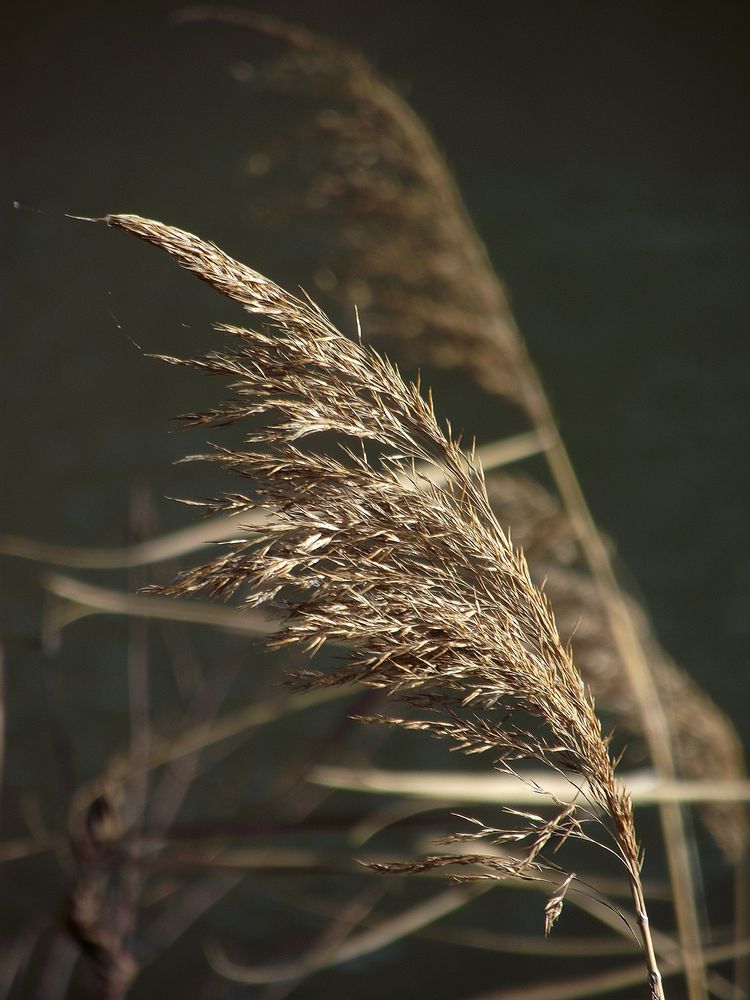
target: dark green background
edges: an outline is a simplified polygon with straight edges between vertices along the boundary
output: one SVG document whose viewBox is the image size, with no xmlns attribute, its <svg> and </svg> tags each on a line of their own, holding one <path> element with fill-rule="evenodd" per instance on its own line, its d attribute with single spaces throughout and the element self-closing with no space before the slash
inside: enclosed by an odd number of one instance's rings
<svg viewBox="0 0 750 1000">
<path fill-rule="evenodd" d="M 643 595 L 665 646 L 731 716 L 748 744 L 750 603 L 748 302 L 747 15 L 745 4 L 436 3 L 350 3 L 258 5 L 360 47 L 408 96 L 444 150 L 492 259 L 512 293 L 514 312 L 546 385 L 590 504 Z M 283 283 L 304 282 L 305 249 L 268 238 L 250 225 L 243 161 L 271 123 L 265 97 L 240 88 L 225 72 L 229 61 L 252 54 L 252 39 L 227 29 L 167 24 L 171 4 L 159 3 L 34 5 L 4 10 L 1 59 L 2 253 L 2 530 L 58 542 L 110 546 L 126 540 L 131 485 L 145 481 L 156 495 L 191 495 L 198 473 L 169 465 L 192 444 L 167 430 L 168 417 L 195 403 L 196 383 L 143 359 L 128 338 L 147 350 L 186 353 L 206 345 L 208 324 L 237 314 L 150 252 L 115 233 L 66 221 L 62 215 L 124 211 L 149 215 L 201 234 Z M 35 568 L 5 559 L 0 564 L 10 720 L 9 798 L 50 768 L 36 644 L 41 603 Z M 68 726 L 89 728 L 92 702 L 108 721 L 118 718 L 122 653 L 81 624 L 77 657 L 55 681 L 64 691 Z M 441 407 L 483 441 L 496 437 L 490 410 L 457 390 Z M 163 527 L 187 522 L 189 514 L 166 501 L 158 505 Z M 85 774 L 103 751 L 100 734 L 83 738 Z"/>
</svg>

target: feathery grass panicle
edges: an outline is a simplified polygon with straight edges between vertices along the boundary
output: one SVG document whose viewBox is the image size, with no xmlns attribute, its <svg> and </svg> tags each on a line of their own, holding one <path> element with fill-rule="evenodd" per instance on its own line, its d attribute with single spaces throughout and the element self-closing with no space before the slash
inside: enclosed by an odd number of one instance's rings
<svg viewBox="0 0 750 1000">
<path fill-rule="evenodd" d="M 248 157 L 247 173 L 255 188 L 256 220 L 274 225 L 296 223 L 303 232 L 316 234 L 323 253 L 316 253 L 315 282 L 324 294 L 365 307 L 367 331 L 397 339 L 413 360 L 467 371 L 480 386 L 516 405 L 546 443 L 545 460 L 568 518 L 601 624 L 599 654 L 589 658 L 576 651 L 578 665 L 605 710 L 644 740 L 651 763 L 663 779 L 680 774 L 704 778 L 746 774 L 742 751 L 733 727 L 660 648 L 639 606 L 627 596 L 613 569 L 610 553 L 590 514 L 540 380 L 518 334 L 503 286 L 494 272 L 448 168 L 427 129 L 407 103 L 358 52 L 296 25 L 242 10 L 199 8 L 182 15 L 187 19 L 219 21 L 277 41 L 276 54 L 251 67 L 235 66 L 237 82 L 299 95 L 305 109 L 297 125 Z M 706 990 L 697 899 L 684 818 L 676 803 L 661 803 L 659 811 L 690 1000 L 705 1000 Z M 701 808 L 702 819 L 737 870 L 738 915 L 744 911 L 742 873 L 748 838 L 746 813 L 738 803 L 714 803 Z M 566 593 L 576 588 L 575 574 L 566 573 Z"/>
<path fill-rule="evenodd" d="M 246 161 L 250 211 L 256 224 L 287 231 L 315 243 L 308 281 L 337 306 L 361 308 L 367 337 L 381 336 L 401 358 L 466 372 L 480 387 L 524 410 L 545 446 L 545 456 L 563 506 L 537 483 L 536 499 L 558 510 L 553 527 L 574 558 L 525 546 L 530 527 L 524 511 L 490 496 L 501 524 L 511 524 L 528 557 L 534 579 L 547 579 L 561 632 L 567 636 L 580 618 L 585 621 L 575 640 L 576 663 L 603 710 L 613 714 L 619 729 L 645 743 L 649 758 L 665 780 L 678 774 L 691 778 L 745 777 L 742 748 L 731 723 L 660 647 L 643 610 L 610 575 L 607 552 L 585 506 L 539 380 L 514 323 L 507 292 L 494 271 L 452 175 L 428 129 L 405 99 L 360 52 L 300 25 L 245 9 L 195 6 L 179 12 L 178 20 L 220 22 L 270 42 L 269 51 L 252 49 L 252 64 L 235 64 L 233 73 L 240 86 L 297 96 L 298 113 L 293 124 L 276 128 L 270 142 L 258 147 L 256 138 Z M 698 953 L 698 919 L 692 915 L 692 888 L 684 835 L 675 806 L 661 809 L 685 953 Z M 730 861 L 740 865 L 748 839 L 744 810 L 734 802 L 703 804 L 699 815 Z M 692 998 L 705 997 L 698 960 L 691 972 Z M 513 489 L 516 501 L 529 491 Z"/>
<path fill-rule="evenodd" d="M 628 794 L 619 786 L 594 707 L 568 649 L 560 640 L 547 599 L 531 581 L 524 557 L 511 544 L 492 513 L 481 469 L 438 424 L 431 401 L 372 349 L 341 334 L 312 302 L 291 296 L 269 280 L 189 233 L 134 216 L 110 215 L 103 220 L 160 247 L 191 272 L 266 321 L 265 331 L 226 326 L 218 329 L 236 339 L 236 347 L 192 360 L 165 360 L 229 378 L 235 397 L 223 407 L 187 415 L 190 424 L 220 425 L 263 414 L 269 423 L 247 435 L 248 450 L 218 449 L 208 457 L 250 481 L 250 496 L 235 491 L 206 505 L 238 515 L 261 508 L 270 516 L 267 524 L 208 563 L 186 572 L 162 590 L 173 595 L 238 596 L 247 608 L 272 602 L 286 612 L 286 623 L 271 644 L 299 643 L 312 652 L 331 639 L 351 647 L 347 663 L 327 673 L 306 672 L 301 681 L 309 687 L 360 681 L 428 710 L 429 719 L 381 721 L 427 731 L 469 753 L 491 751 L 498 765 L 510 770 L 517 759 L 534 758 L 558 770 L 580 773 L 588 779 L 591 798 L 549 820 L 531 813 L 517 813 L 526 825 L 508 832 L 479 826 L 469 837 L 494 845 L 524 844 L 523 852 L 439 856 L 410 867 L 481 866 L 480 877 L 540 878 L 547 866 L 541 851 L 572 836 L 595 842 L 582 826 L 596 808 L 626 869 L 646 954 L 653 997 L 663 996 L 649 931 L 639 873 L 641 861 Z M 339 458 L 299 443 L 325 431 L 343 438 Z M 547 931 L 558 917 L 569 880 L 552 897 L 546 911 Z M 445 474 L 441 485 L 420 479 L 415 462 L 431 463 Z M 543 722 L 542 728 L 510 720 L 517 709 Z"/>
</svg>

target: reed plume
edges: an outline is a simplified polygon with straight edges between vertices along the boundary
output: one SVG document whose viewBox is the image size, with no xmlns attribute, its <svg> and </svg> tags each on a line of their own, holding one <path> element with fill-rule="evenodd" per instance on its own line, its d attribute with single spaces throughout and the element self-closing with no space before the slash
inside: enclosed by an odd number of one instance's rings
<svg viewBox="0 0 750 1000">
<path fill-rule="evenodd" d="M 255 88 L 299 97 L 299 118 L 246 158 L 247 177 L 252 181 L 250 209 L 254 223 L 294 232 L 315 245 L 315 267 L 309 278 L 333 305 L 360 308 L 367 339 L 377 336 L 407 361 L 464 371 L 480 387 L 524 413 L 545 443 L 545 454 L 562 503 L 539 483 L 506 475 L 490 494 L 499 523 L 510 526 L 529 559 L 533 579 L 548 580 L 563 634 L 569 635 L 581 620 L 573 642 L 577 664 L 600 707 L 613 715 L 618 726 L 645 743 L 648 755 L 658 772 L 705 780 L 746 775 L 741 744 L 731 722 L 660 646 L 644 609 L 616 583 L 616 598 L 632 625 L 630 640 L 642 649 L 640 671 L 612 615 L 613 599 L 603 596 L 609 585 L 595 565 L 607 559 L 574 479 L 543 390 L 515 324 L 506 289 L 494 271 L 452 175 L 433 138 L 415 111 L 360 52 L 299 25 L 250 10 L 194 6 L 177 14 L 180 21 L 218 21 L 277 42 L 273 54 L 233 67 L 236 79 Z M 699 815 L 731 863 L 739 863 L 747 847 L 747 826 L 743 808 L 734 802 L 702 804 Z M 677 899 L 683 912 L 689 907 L 689 871 L 672 866 Z M 681 839 L 673 823 L 667 838 L 668 853 Z M 686 952 L 697 952 L 698 937 L 687 935 Z"/>
<path fill-rule="evenodd" d="M 646 956 L 652 997 L 663 997 L 640 880 L 641 859 L 629 795 L 618 783 L 592 700 L 558 631 L 544 592 L 532 583 L 523 554 L 512 545 L 493 514 L 480 466 L 438 422 L 431 400 L 372 349 L 341 334 L 313 302 L 294 297 L 264 277 L 189 233 L 134 216 L 112 215 L 102 220 L 160 247 L 185 268 L 266 321 L 262 330 L 222 325 L 217 328 L 237 341 L 235 347 L 194 359 L 164 358 L 169 362 L 229 378 L 234 395 L 225 405 L 184 415 L 188 425 L 224 426 L 248 417 L 263 417 L 263 426 L 246 433 L 247 450 L 218 448 L 204 457 L 245 478 L 249 492 L 233 491 L 203 504 L 207 510 L 241 515 L 261 509 L 269 516 L 264 526 L 230 544 L 224 554 L 179 576 L 161 591 L 178 596 L 204 591 L 210 596 L 237 597 L 244 608 L 273 604 L 285 614 L 285 625 L 270 641 L 276 648 L 296 642 L 312 653 L 331 640 L 350 647 L 346 661 L 326 672 L 307 670 L 297 679 L 308 688 L 358 682 L 383 690 L 422 710 L 426 718 L 374 720 L 429 732 L 467 753 L 490 752 L 497 766 L 513 772 L 516 761 L 534 759 L 561 772 L 585 776 L 590 791 L 550 820 L 532 813 L 517 814 L 524 824 L 508 831 L 479 825 L 467 838 L 493 845 L 485 853 L 441 855 L 389 871 L 471 865 L 468 877 L 541 879 L 558 864 L 545 860 L 543 850 L 573 838 L 599 843 L 586 827 L 595 816 L 608 832 L 626 871 Z M 572 873 L 546 905 L 546 930 L 557 920 Z M 333 455 L 315 444 L 321 431 L 335 436 L 340 445 Z M 440 484 L 417 470 L 417 461 L 441 470 Z"/>
</svg>

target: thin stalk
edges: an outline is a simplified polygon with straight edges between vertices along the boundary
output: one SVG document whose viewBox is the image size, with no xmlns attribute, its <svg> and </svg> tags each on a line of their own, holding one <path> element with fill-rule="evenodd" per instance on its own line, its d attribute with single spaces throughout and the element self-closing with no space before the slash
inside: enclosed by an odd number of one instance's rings
<svg viewBox="0 0 750 1000">
<path fill-rule="evenodd" d="M 628 871 L 633 906 L 642 943 L 646 963 L 649 974 L 649 983 L 651 991 L 652 1000 L 665 1000 L 662 978 L 659 969 L 651 933 L 649 921 L 639 872 L 637 868 Z"/>
<path fill-rule="evenodd" d="M 608 552 L 587 505 L 564 444 L 558 433 L 548 400 L 529 361 L 534 380 L 530 378 L 526 402 L 534 423 L 550 442 L 545 456 L 564 504 L 573 522 L 585 560 L 603 599 L 605 613 L 642 719 L 644 733 L 655 770 L 660 777 L 670 779 L 676 776 L 669 727 L 647 659 L 613 570 Z M 695 893 L 694 879 L 685 845 L 686 835 L 680 803 L 664 801 L 658 805 L 660 815 L 689 997 L 693 1000 L 706 1000 L 707 995 L 700 931 L 694 903 Z"/>
</svg>

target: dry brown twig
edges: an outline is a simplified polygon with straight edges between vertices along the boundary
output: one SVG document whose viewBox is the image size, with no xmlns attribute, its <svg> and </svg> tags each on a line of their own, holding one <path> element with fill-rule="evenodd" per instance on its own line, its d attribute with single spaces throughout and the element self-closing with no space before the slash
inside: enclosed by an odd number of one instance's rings
<svg viewBox="0 0 750 1000">
<path fill-rule="evenodd" d="M 492 513 L 481 472 L 437 422 L 432 404 L 382 356 L 341 334 L 312 302 L 300 300 L 191 234 L 135 216 L 112 215 L 101 221 L 136 235 L 170 254 L 182 266 L 268 322 L 267 331 L 220 326 L 239 343 L 235 349 L 192 360 L 164 359 L 231 379 L 235 397 L 224 406 L 185 415 L 188 425 L 222 426 L 252 415 L 271 418 L 266 426 L 247 434 L 248 451 L 217 449 L 206 457 L 248 480 L 253 496 L 235 491 L 205 504 L 206 509 L 238 515 L 263 507 L 271 521 L 255 534 L 228 546 L 227 553 L 182 574 L 162 591 L 174 595 L 239 596 L 245 608 L 272 603 L 286 610 L 286 626 L 270 641 L 277 647 L 297 642 L 312 653 L 331 639 L 351 646 L 349 661 L 327 673 L 305 672 L 298 678 L 304 686 L 331 686 L 357 681 L 382 689 L 427 712 L 425 719 L 374 719 L 431 733 L 468 753 L 492 752 L 498 766 L 512 772 L 515 760 L 531 758 L 559 771 L 585 775 L 591 793 L 550 819 L 525 811 L 515 829 L 478 828 L 457 838 L 513 845 L 516 852 L 440 855 L 406 867 L 410 870 L 468 864 L 468 877 L 543 879 L 546 870 L 560 870 L 542 852 L 571 838 L 600 843 L 583 825 L 596 818 L 612 838 L 605 846 L 619 857 L 627 872 L 654 998 L 663 996 L 640 879 L 641 860 L 629 796 L 619 784 L 590 698 L 559 634 L 544 594 L 532 584 L 523 555 L 514 549 Z M 338 456 L 299 443 L 322 431 L 343 438 Z M 446 475 L 444 485 L 417 481 L 416 461 L 430 463 Z M 548 931 L 559 915 L 565 891 L 558 891 L 546 910 Z"/>
</svg>

